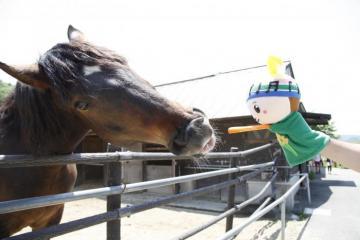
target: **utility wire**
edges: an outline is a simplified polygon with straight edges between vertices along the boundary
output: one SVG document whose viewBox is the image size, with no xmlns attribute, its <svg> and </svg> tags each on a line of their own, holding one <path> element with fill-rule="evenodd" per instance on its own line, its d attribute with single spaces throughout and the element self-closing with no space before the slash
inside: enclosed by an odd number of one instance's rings
<svg viewBox="0 0 360 240">
<path fill-rule="evenodd" d="M 199 77 L 193 78 L 177 81 L 166 83 L 165 83 L 154 85 L 154 87 L 160 87 L 164 86 L 180 84 L 182 83 L 189 82 L 193 81 L 202 80 L 214 77 L 221 75 L 233 73 L 248 70 L 260 68 L 268 66 L 266 65 L 258 65 L 258 66 L 243 68 L 228 71 L 224 71 L 212 74 Z M 290 63 L 290 60 L 287 60 L 283 62 L 286 63 Z"/>
</svg>

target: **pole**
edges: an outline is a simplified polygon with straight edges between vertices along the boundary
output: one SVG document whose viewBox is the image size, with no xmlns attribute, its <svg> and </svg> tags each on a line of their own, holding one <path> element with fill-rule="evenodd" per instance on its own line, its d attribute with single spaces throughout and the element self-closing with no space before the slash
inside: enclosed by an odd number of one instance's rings
<svg viewBox="0 0 360 240">
<path fill-rule="evenodd" d="M 286 220 L 286 200 L 285 198 L 281 204 L 281 240 L 285 240 L 285 236 Z"/>
<path fill-rule="evenodd" d="M 228 188 L 228 195 L 227 208 L 228 210 L 234 207 L 235 203 L 235 191 L 236 185 L 233 185 Z M 231 215 L 226 218 L 226 232 L 233 228 L 233 215 Z M 236 167 L 237 163 L 236 158 L 232 157 L 230 159 L 230 168 L 232 168 Z M 235 179 L 236 177 L 236 173 L 231 173 L 233 174 L 229 174 L 229 180 Z M 239 148 L 233 147 L 230 150 L 230 152 L 237 152 Z"/>
<path fill-rule="evenodd" d="M 308 203 L 311 204 L 311 200 L 310 185 L 310 181 L 307 173 L 306 175 L 306 185 L 307 189 Z"/>
<path fill-rule="evenodd" d="M 110 163 L 106 163 L 105 165 L 107 176 L 107 186 L 114 186 L 121 185 L 121 180 L 122 166 L 121 162 L 114 162 Z M 116 219 L 118 220 L 114 220 L 107 222 L 107 240 L 120 240 L 121 238 L 121 224 L 120 219 Z M 115 194 L 117 195 L 113 195 L 107 196 L 107 210 L 108 212 L 121 208 L 121 194 Z"/>
</svg>

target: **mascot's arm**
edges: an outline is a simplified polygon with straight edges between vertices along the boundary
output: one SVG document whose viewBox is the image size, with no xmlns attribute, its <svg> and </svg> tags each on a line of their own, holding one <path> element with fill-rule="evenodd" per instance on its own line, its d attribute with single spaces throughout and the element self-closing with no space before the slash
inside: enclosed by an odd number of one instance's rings
<svg viewBox="0 0 360 240">
<path fill-rule="evenodd" d="M 327 146 L 324 148 L 320 154 L 336 162 L 341 164 L 346 167 L 350 168 L 356 171 L 360 172 L 360 144 L 354 144 L 336 140 L 335 139 L 331 139 Z"/>
</svg>

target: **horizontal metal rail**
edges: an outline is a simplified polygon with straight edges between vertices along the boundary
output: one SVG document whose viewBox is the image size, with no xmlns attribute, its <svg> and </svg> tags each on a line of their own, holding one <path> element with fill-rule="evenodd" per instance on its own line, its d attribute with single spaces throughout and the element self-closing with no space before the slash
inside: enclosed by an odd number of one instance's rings
<svg viewBox="0 0 360 240">
<path fill-rule="evenodd" d="M 277 206 L 285 201 L 286 201 L 287 197 L 299 186 L 301 182 L 307 179 L 307 175 L 304 175 L 284 194 L 266 207 L 262 210 L 250 216 L 244 223 L 237 227 L 227 232 L 222 236 L 217 239 L 218 240 L 225 240 L 232 239 L 236 236 L 247 226 L 260 218 Z"/>
<path fill-rule="evenodd" d="M 26 233 L 19 235 L 7 238 L 4 240 L 16 240 L 41 239 L 59 236 L 64 234 L 85 228 L 89 227 L 109 221 L 129 216 L 133 214 L 141 212 L 149 209 L 157 207 L 182 199 L 217 191 L 232 185 L 240 183 L 249 179 L 259 174 L 270 166 L 265 166 L 254 171 L 241 176 L 236 179 L 205 187 L 194 190 L 190 192 L 187 192 L 165 197 L 160 198 L 156 200 L 141 204 L 127 207 L 104 213 L 95 215 L 61 224 L 32 232 Z"/>
<path fill-rule="evenodd" d="M 226 169 L 230 166 L 222 167 L 218 166 L 220 167 L 207 167 L 197 166 L 195 167 L 185 167 L 185 169 L 194 170 L 200 169 L 203 170 L 217 170 L 222 169 Z"/>
<path fill-rule="evenodd" d="M 80 164 L 101 163 L 123 161 L 138 161 L 161 160 L 171 160 L 173 159 L 178 160 L 202 158 L 210 159 L 219 158 L 240 157 L 244 157 L 249 155 L 269 148 L 275 144 L 273 143 L 269 143 L 258 147 L 244 151 L 234 152 L 215 152 L 200 156 L 189 156 L 175 155 L 171 153 L 157 153 L 135 152 L 122 152 L 100 153 L 81 153 L 64 155 L 46 156 L 39 157 L 37 158 L 30 155 L 0 155 L 0 167 L 4 168 L 25 167 L 37 166 L 54 165 L 69 164 L 73 163 Z"/>
<path fill-rule="evenodd" d="M 166 186 L 179 183 L 207 178 L 238 172 L 270 167 L 274 165 L 273 161 L 266 163 L 254 165 L 242 166 L 234 168 L 220 170 L 209 172 L 195 174 L 176 177 L 162 179 L 143 182 L 124 185 L 100 188 L 66 193 L 36 197 L 0 202 L 0 214 L 47 206 L 49 206 L 63 203 L 73 201 L 94 197 L 106 196 L 110 195 L 140 191 L 147 189 L 149 189 Z"/>
<path fill-rule="evenodd" d="M 204 224 L 188 231 L 177 237 L 173 238 L 173 240 L 181 240 L 186 239 L 202 231 L 220 221 L 225 218 L 238 212 L 242 209 L 261 197 L 262 197 L 268 188 L 272 185 L 276 178 L 278 174 L 279 173 L 275 173 L 267 184 L 263 187 L 261 191 L 254 196 L 247 200 L 241 203 L 226 211 L 210 220 Z"/>
</svg>

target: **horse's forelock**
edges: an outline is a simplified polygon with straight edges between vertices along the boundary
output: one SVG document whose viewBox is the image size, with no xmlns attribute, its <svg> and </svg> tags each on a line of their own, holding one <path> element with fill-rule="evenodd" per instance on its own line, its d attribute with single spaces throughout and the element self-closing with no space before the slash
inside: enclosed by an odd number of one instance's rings
<svg viewBox="0 0 360 240">
<path fill-rule="evenodd" d="M 69 90 L 74 88 L 79 91 L 86 91 L 91 86 L 91 82 L 86 78 L 86 74 L 84 74 L 84 67 L 95 66 L 102 67 L 109 71 L 114 70 L 115 72 L 117 67 L 127 65 L 126 59 L 107 49 L 101 47 L 97 47 L 88 43 L 72 42 L 70 43 L 66 43 L 58 44 L 44 54 L 40 59 L 38 63 L 41 68 L 49 79 L 52 87 L 66 99 L 69 94 Z"/>
</svg>

